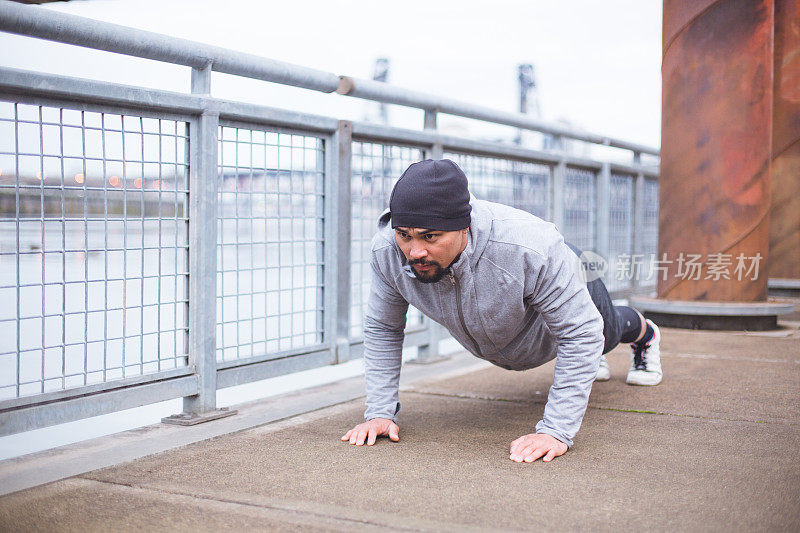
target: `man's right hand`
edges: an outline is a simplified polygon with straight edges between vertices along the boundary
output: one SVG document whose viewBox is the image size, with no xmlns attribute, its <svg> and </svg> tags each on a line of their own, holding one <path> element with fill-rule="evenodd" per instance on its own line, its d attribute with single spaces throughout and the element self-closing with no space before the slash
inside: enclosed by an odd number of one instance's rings
<svg viewBox="0 0 800 533">
<path fill-rule="evenodd" d="M 395 442 L 399 441 L 399 427 L 392 420 L 383 418 L 375 418 L 356 426 L 345 434 L 341 439 L 343 441 L 349 441 L 349 443 L 359 446 L 363 445 L 365 441 L 368 446 L 372 446 L 375 442 L 378 436 L 388 436 L 390 440 Z"/>
</svg>

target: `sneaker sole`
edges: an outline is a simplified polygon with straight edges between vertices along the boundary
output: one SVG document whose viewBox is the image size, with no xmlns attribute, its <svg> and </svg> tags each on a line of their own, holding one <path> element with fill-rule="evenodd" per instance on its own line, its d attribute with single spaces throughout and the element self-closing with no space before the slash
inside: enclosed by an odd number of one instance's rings
<svg viewBox="0 0 800 533">
<path fill-rule="evenodd" d="M 659 384 L 662 380 L 662 376 L 631 376 L 629 375 L 626 380 L 626 383 L 630 385 L 645 386 L 654 386 Z"/>
</svg>

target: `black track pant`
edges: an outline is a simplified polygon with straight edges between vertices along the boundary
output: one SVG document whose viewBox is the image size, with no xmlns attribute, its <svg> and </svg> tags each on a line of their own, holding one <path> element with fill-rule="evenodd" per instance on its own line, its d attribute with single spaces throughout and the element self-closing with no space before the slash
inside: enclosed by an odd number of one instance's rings
<svg viewBox="0 0 800 533">
<path fill-rule="evenodd" d="M 631 343 L 640 335 L 642 326 L 640 315 L 631 307 L 621 306 L 614 306 L 606 287 L 601 278 L 587 283 L 587 287 L 592 300 L 602 316 L 604 323 L 603 335 L 605 340 L 603 354 L 609 352 L 621 342 L 626 343 Z M 579 257 L 582 253 L 578 248 L 568 242 L 567 244 Z"/>
</svg>

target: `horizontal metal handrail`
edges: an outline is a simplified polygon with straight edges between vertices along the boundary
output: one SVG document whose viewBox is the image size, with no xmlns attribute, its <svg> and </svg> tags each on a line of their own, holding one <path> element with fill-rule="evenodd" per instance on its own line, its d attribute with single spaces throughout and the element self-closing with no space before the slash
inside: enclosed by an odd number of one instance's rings
<svg viewBox="0 0 800 533">
<path fill-rule="evenodd" d="M 211 64 L 214 71 L 330 93 L 336 90 L 339 84 L 338 76 L 318 70 L 198 42 L 54 11 L 37 7 L 25 6 L 6 0 L 1 0 L 0 5 L 0 31 L 28 36 L 142 58 L 200 68 Z"/>
<path fill-rule="evenodd" d="M 353 138 L 385 142 L 405 143 L 414 146 L 430 146 L 439 143 L 444 150 L 450 150 L 472 154 L 502 157 L 520 160 L 525 160 L 553 165 L 563 162 L 569 165 L 599 170 L 603 163 L 596 160 L 559 152 L 548 152 L 500 142 L 469 139 L 439 133 L 434 130 L 414 130 L 367 123 L 353 122 Z M 641 173 L 650 178 L 658 179 L 658 168 L 654 166 L 640 165 L 635 162 L 631 164 L 617 163 L 610 163 L 612 170 L 634 174 Z"/>
<path fill-rule="evenodd" d="M 159 402 L 197 394 L 199 388 L 198 375 L 191 374 L 158 381 L 148 381 L 123 387 L 116 387 L 86 395 L 67 397 L 59 401 L 39 404 L 21 406 L 0 414 L 0 435 L 7 435 L 73 421 Z"/>
<path fill-rule="evenodd" d="M 615 138 L 580 131 L 560 125 L 545 122 L 520 113 L 511 113 L 398 87 L 383 83 L 336 74 L 185 39 L 181 39 L 157 33 L 30 6 L 23 6 L 8 0 L 0 0 L 0 31 L 44 39 L 159 61 L 199 68 L 210 66 L 215 71 L 328 93 L 336 92 L 343 95 L 369 100 L 415 108 L 541 132 L 566 138 L 654 155 L 660 154 L 658 149 Z"/>
<path fill-rule="evenodd" d="M 336 118 L 297 112 L 266 106 L 218 99 L 200 95 L 188 95 L 169 91 L 143 88 L 107 82 L 97 82 L 86 79 L 0 67 L 0 91 L 13 94 L 63 99 L 79 102 L 103 103 L 151 110 L 198 115 L 205 111 L 218 113 L 221 119 L 273 126 L 298 127 L 311 131 L 333 132 L 339 122 Z M 368 123 L 353 122 L 353 135 L 360 138 L 386 142 L 395 142 L 424 147 L 441 144 L 444 149 L 553 164 L 563 161 L 569 165 L 598 169 L 603 165 L 599 161 L 557 152 L 547 152 L 505 143 L 461 138 L 440 133 L 435 130 L 415 130 Z M 612 170 L 635 174 L 640 172 L 650 178 L 658 178 L 657 167 L 634 164 L 611 163 Z"/>
<path fill-rule="evenodd" d="M 216 370 L 220 370 L 233 367 L 241 367 L 261 363 L 265 363 L 278 360 L 296 358 L 315 353 L 330 352 L 330 347 L 326 344 L 312 344 L 301 348 L 271 352 L 259 355 L 242 358 L 218 361 Z"/>
<path fill-rule="evenodd" d="M 73 388 L 63 389 L 23 396 L 0 401 L 0 415 L 24 407 L 38 406 L 70 399 L 86 397 L 100 393 L 134 387 L 145 384 L 161 382 L 194 375 L 197 370 L 192 366 L 186 366 L 177 368 L 110 381 L 100 382 Z"/>
<path fill-rule="evenodd" d="M 560 125 L 541 121 L 524 114 L 507 112 L 402 88 L 371 80 L 358 79 L 342 76 L 343 82 L 337 93 L 385 103 L 414 107 L 467 118 L 541 132 L 566 138 L 643 153 L 659 155 L 658 149 L 626 141 L 580 131 Z"/>
</svg>

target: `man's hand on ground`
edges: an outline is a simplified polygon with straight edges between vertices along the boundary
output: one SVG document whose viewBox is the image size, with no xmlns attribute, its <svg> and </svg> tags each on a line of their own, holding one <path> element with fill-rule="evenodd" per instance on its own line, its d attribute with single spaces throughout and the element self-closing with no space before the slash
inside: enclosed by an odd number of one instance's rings
<svg viewBox="0 0 800 533">
<path fill-rule="evenodd" d="M 542 457 L 544 462 L 549 462 L 554 458 L 563 455 L 568 449 L 568 445 L 548 434 L 543 434 L 535 433 L 522 436 L 511 443 L 510 448 L 510 459 L 516 462 L 532 462 Z"/>
<path fill-rule="evenodd" d="M 363 445 L 365 441 L 368 446 L 372 446 L 375 442 L 378 436 L 388 436 L 390 440 L 397 442 L 399 439 L 399 427 L 391 420 L 383 418 L 375 418 L 356 426 L 345 434 L 341 439 L 343 441 L 349 441 L 349 443 L 359 446 Z"/>
</svg>

